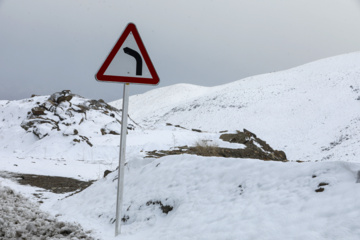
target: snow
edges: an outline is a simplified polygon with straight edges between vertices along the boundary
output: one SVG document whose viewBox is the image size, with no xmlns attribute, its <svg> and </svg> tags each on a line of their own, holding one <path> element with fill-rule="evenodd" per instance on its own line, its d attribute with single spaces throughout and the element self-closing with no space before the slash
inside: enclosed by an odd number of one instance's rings
<svg viewBox="0 0 360 240">
<path fill-rule="evenodd" d="M 322 60 L 284 71 L 246 78 L 235 82 L 212 88 L 203 88 L 197 93 L 198 86 L 188 86 L 184 91 L 182 85 L 152 90 L 142 95 L 130 97 L 129 115 L 141 125 L 152 127 L 168 123 L 177 124 L 187 128 L 194 128 L 212 132 L 217 132 L 223 130 L 233 131 L 246 128 L 256 133 L 266 139 L 276 148 L 284 150 L 290 159 L 348 161 L 357 161 L 354 157 L 341 150 L 346 145 L 341 144 L 336 147 L 336 151 L 341 153 L 335 157 L 320 150 L 339 138 L 344 128 L 357 128 L 359 115 L 360 77 L 360 53 L 352 53 Z M 170 103 L 177 101 L 176 105 L 166 105 L 170 96 L 174 95 Z M 357 144 L 356 139 L 350 139 L 346 144 Z M 182 97 L 178 93 L 186 91 L 186 95 Z M 119 102 L 113 102 L 113 106 L 119 106 Z M 354 154 L 360 154 L 359 150 L 355 150 Z"/>
<path fill-rule="evenodd" d="M 79 96 L 74 96 L 71 101 L 59 103 L 53 115 L 47 112 L 46 118 L 58 121 L 60 115 L 64 120 L 58 131 L 43 123 L 36 130 L 43 138 L 39 139 L 32 130 L 26 131 L 20 125 L 28 118 L 30 110 L 51 97 L 43 96 L 14 101 L 0 100 L 0 184 L 20 193 L 33 202 L 39 201 L 33 194 L 38 188 L 19 185 L 6 177 L 4 171 L 22 173 L 69 177 L 84 180 L 98 180 L 92 185 L 76 195 L 45 192 L 40 214 L 61 215 L 56 218 L 60 221 L 77 222 L 94 237 L 100 239 L 262 239 L 266 240 L 285 239 L 357 239 L 360 234 L 360 187 L 358 178 L 360 169 L 360 133 L 360 52 L 356 52 L 321 60 L 288 70 L 251 77 L 217 87 L 204 87 L 187 84 L 180 84 L 156 89 L 140 95 L 131 96 L 129 110 L 132 128 L 128 129 L 123 210 L 125 222 L 120 236 L 114 237 L 114 224 L 117 182 L 117 172 L 120 137 L 111 133 L 119 132 L 121 112 L 91 109 L 86 112 L 86 118 L 76 113 L 82 110 L 79 105 L 89 106 L 90 102 Z M 265 161 L 253 159 L 206 157 L 186 154 L 169 156 L 156 159 L 146 157 L 147 151 L 176 149 L 181 146 L 194 146 L 202 142 L 225 148 L 244 148 L 244 145 L 222 141 L 219 137 L 225 129 L 229 134 L 244 129 L 249 130 L 268 143 L 273 149 L 285 151 L 290 162 Z M 21 200 L 24 207 L 34 211 L 39 211 L 36 206 Z M 33 229 L 33 225 L 22 225 L 25 234 Z M 122 100 L 111 103 L 114 107 L 121 108 Z M 114 171 L 103 179 L 104 170 Z M 1 211 L 0 222 L 9 214 Z M 8 188 L 0 187 L 3 197 Z M 8 227 L 9 232 L 14 233 L 14 227 Z M 2 209 L 11 207 L 7 202 Z"/>
<path fill-rule="evenodd" d="M 179 156 L 170 156 L 144 163 L 143 167 L 135 166 L 128 166 L 125 173 L 124 204 L 124 215 L 130 218 L 122 227 L 122 239 L 252 239 L 340 239 L 358 239 L 360 232 L 357 219 L 360 215 L 360 185 L 356 184 L 356 174 L 360 168 L 359 164 L 339 162 L 317 163 L 295 163 L 267 162 L 249 159 L 226 159 L 183 155 Z M 82 192 L 55 205 L 57 211 L 64 213 L 72 219 L 78 217 L 83 225 L 102 222 L 103 226 L 90 225 L 93 227 L 107 230 L 98 233 L 106 239 L 112 239 L 114 224 L 110 223 L 114 219 L 116 202 L 114 197 L 116 193 L 116 173 L 113 173 Z M 160 201 L 175 208 L 167 214 L 162 213 L 159 206 L 147 206 L 148 201 Z M 324 192 L 315 192 L 321 182 L 328 183 Z M 92 206 L 91 210 L 86 207 L 78 208 L 80 204 Z"/>
<path fill-rule="evenodd" d="M 29 201 L 21 195 L 15 192 L 11 188 L 0 186 L 0 239 L 32 239 L 36 240 L 47 239 L 70 239 L 74 240 L 81 239 L 95 239 L 88 235 L 90 232 L 85 233 L 82 228 L 78 225 L 66 222 L 59 221 L 55 218 L 40 210 L 37 205 Z"/>
</svg>

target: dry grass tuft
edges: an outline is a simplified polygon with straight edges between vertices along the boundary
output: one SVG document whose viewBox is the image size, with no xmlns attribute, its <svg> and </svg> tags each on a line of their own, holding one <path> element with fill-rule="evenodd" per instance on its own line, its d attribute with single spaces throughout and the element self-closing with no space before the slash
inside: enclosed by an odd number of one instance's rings
<svg viewBox="0 0 360 240">
<path fill-rule="evenodd" d="M 194 147 L 190 148 L 199 155 L 204 156 L 220 156 L 221 148 L 216 144 L 211 142 L 211 140 L 200 140 L 196 142 Z"/>
</svg>

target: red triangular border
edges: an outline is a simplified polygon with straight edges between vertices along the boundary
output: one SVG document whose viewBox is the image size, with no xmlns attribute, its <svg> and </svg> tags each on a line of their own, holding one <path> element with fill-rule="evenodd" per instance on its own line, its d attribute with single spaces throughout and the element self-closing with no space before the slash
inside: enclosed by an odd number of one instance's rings
<svg viewBox="0 0 360 240">
<path fill-rule="evenodd" d="M 95 76 L 96 80 L 100 81 L 115 82 L 131 83 L 146 84 L 151 84 L 155 85 L 159 83 L 159 78 L 153 65 L 143 43 L 134 23 L 129 23 L 113 48 L 104 62 Z M 152 78 L 146 78 L 132 77 L 124 76 L 104 75 L 105 71 L 109 66 L 117 53 L 127 38 L 131 31 L 138 46 L 144 61 L 148 68 Z"/>
</svg>

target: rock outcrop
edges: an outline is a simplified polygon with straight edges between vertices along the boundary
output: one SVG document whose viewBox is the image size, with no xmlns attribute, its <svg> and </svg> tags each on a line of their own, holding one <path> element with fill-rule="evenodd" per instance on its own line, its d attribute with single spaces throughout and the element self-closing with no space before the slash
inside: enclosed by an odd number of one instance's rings
<svg viewBox="0 0 360 240">
<path fill-rule="evenodd" d="M 236 149 L 240 157 L 247 158 L 254 158 L 266 160 L 278 160 L 282 161 L 287 160 L 286 155 L 284 151 L 275 150 L 268 144 L 263 140 L 259 138 L 253 133 L 243 128 L 243 132 L 239 131 L 235 133 L 231 134 L 231 133 L 222 134 L 219 138 L 225 141 L 232 143 L 236 143 L 243 144 L 247 147 L 244 149 Z"/>
<path fill-rule="evenodd" d="M 40 139 L 42 139 L 52 134 L 59 134 L 65 137 L 69 137 L 73 138 L 71 142 L 74 144 L 85 142 L 90 146 L 94 145 L 91 142 L 87 132 L 81 131 L 81 126 L 90 121 L 92 125 L 86 131 L 90 129 L 99 135 L 112 134 L 119 134 L 121 126 L 121 111 L 109 105 L 101 99 L 99 100 L 89 100 L 75 94 L 72 94 L 70 90 L 65 90 L 63 91 L 54 93 L 49 98 L 42 102 L 36 102 L 37 106 L 33 107 L 29 112 L 25 120 L 21 123 L 21 127 L 28 132 L 31 132 Z M 133 130 L 135 127 L 131 122 L 128 126 L 128 130 Z"/>
<path fill-rule="evenodd" d="M 247 158 L 264 160 L 287 161 L 285 152 L 277 150 L 272 149 L 269 144 L 257 137 L 256 135 L 245 129 L 243 132 L 239 131 L 235 133 L 228 133 L 220 135 L 220 139 L 227 142 L 234 143 L 242 144 L 246 147 L 242 148 L 229 148 L 219 147 L 215 145 L 210 145 L 205 141 L 195 146 L 184 146 L 178 147 L 173 150 L 169 150 L 151 151 L 147 152 L 147 157 L 151 157 L 158 158 L 168 155 L 177 155 L 186 153 L 191 154 L 202 156 L 214 156 L 218 157 L 241 158 Z"/>
</svg>

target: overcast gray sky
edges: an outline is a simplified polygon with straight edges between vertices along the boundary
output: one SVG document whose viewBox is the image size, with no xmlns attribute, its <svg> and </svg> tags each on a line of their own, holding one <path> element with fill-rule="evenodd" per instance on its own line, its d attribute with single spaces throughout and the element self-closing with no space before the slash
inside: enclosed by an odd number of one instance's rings
<svg viewBox="0 0 360 240">
<path fill-rule="evenodd" d="M 190 0 L 154 0 L 150 1 L 128 0 L 0 0 L 0 98 L 9 100 L 26 98 L 33 94 L 44 95 L 63 90 L 68 89 L 85 97 L 110 101 L 122 98 L 122 84 L 96 82 L 94 76 L 126 26 L 130 22 L 135 23 L 158 74 L 161 82 L 158 86 L 130 85 L 130 95 L 144 92 L 159 87 L 180 83 L 188 83 L 206 86 L 214 86 L 234 81 L 249 76 L 283 70 L 319 59 L 349 52 L 360 51 L 360 0 Z"/>
</svg>

